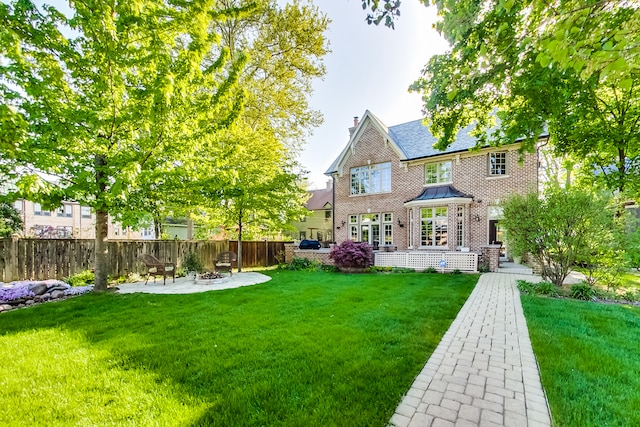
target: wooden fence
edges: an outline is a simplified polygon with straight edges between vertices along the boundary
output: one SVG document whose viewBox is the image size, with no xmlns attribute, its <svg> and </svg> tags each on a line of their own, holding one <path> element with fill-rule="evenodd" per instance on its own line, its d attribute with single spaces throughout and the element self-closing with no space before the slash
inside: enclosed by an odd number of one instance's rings
<svg viewBox="0 0 640 427">
<path fill-rule="evenodd" d="M 22 238 L 18 239 L 0 239 L 0 281 L 5 282 L 29 279 L 37 280 L 54 279 L 61 279 L 88 269 L 93 269 L 95 251 L 94 240 L 66 239 L 47 239 Z M 193 251 L 198 254 L 207 269 L 212 269 L 214 261 L 218 253 L 230 250 L 237 253 L 238 242 L 220 241 L 149 240 L 148 240 L 108 241 L 109 270 L 108 274 L 114 276 L 122 276 L 132 273 L 145 273 L 138 256 L 146 253 L 151 254 L 163 261 L 175 262 L 180 267 L 185 256 Z M 277 264 L 284 253 L 284 242 L 256 241 L 242 243 L 242 267 L 252 267 L 269 266 Z"/>
</svg>

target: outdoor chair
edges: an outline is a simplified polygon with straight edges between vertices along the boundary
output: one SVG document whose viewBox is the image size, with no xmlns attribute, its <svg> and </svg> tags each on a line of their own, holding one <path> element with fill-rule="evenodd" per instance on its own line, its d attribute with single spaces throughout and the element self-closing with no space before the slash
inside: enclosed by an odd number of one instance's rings
<svg viewBox="0 0 640 427">
<path fill-rule="evenodd" d="M 139 257 L 141 261 L 145 264 L 147 271 L 147 275 L 145 285 L 147 284 L 150 275 L 153 275 L 155 284 L 157 274 L 163 276 L 163 285 L 166 285 L 166 279 L 169 274 L 173 279 L 174 284 L 175 282 L 175 264 L 170 262 L 162 262 L 152 255 L 148 254 L 144 254 Z"/>
<path fill-rule="evenodd" d="M 225 271 L 229 272 L 230 276 L 232 276 L 232 263 L 237 261 L 237 255 L 233 252 L 229 251 L 227 252 L 223 252 L 219 254 L 214 262 L 214 272 L 220 272 Z"/>
</svg>

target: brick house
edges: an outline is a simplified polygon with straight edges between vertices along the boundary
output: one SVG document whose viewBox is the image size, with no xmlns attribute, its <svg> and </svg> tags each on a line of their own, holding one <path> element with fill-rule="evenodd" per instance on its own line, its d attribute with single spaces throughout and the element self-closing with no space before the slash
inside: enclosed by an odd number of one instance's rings
<svg viewBox="0 0 640 427">
<path fill-rule="evenodd" d="M 518 154 L 519 143 L 498 147 L 486 147 L 472 150 L 476 145 L 476 139 L 468 134 L 470 128 L 461 130 L 455 142 L 443 152 L 433 148 L 436 139 L 419 120 L 388 127 L 367 110 L 360 122 L 355 117 L 348 144 L 325 173 L 334 179 L 334 209 L 335 239 L 338 243 L 348 239 L 395 247 L 400 250 L 443 251 L 466 251 L 479 252 L 482 246 L 503 241 L 503 234 L 498 223 L 501 217 L 500 201 L 512 193 L 524 194 L 539 189 L 539 165 L 537 153 Z"/>
</svg>

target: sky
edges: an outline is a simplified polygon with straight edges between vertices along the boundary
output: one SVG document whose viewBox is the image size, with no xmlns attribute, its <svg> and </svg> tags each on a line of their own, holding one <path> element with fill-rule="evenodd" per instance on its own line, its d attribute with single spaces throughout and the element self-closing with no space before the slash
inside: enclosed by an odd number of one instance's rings
<svg viewBox="0 0 640 427">
<path fill-rule="evenodd" d="M 431 27 L 437 18 L 435 6 L 426 7 L 417 0 L 402 1 L 401 14 L 393 30 L 383 26 L 368 25 L 365 21 L 366 13 L 362 8 L 362 0 L 314 0 L 315 5 L 332 20 L 326 34 L 331 52 L 324 58 L 326 73 L 324 79 L 314 82 L 314 92 L 310 100 L 310 106 L 323 114 L 324 122 L 307 140 L 299 161 L 309 173 L 310 188 L 324 188 L 329 177 L 323 175 L 348 142 L 349 137 L 348 128 L 353 126 L 353 116 L 362 117 L 368 109 L 387 126 L 399 124 L 422 118 L 422 102 L 419 94 L 407 92 L 409 87 L 419 77 L 422 69 L 432 55 L 445 52 L 449 44 Z"/>
</svg>

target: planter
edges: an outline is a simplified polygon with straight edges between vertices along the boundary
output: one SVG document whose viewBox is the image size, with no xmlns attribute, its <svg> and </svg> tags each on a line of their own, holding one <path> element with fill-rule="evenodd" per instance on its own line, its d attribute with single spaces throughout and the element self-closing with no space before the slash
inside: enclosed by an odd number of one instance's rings
<svg viewBox="0 0 640 427">
<path fill-rule="evenodd" d="M 520 256 L 513 256 L 513 262 L 516 264 L 521 264 L 522 262 L 522 257 Z"/>
</svg>

